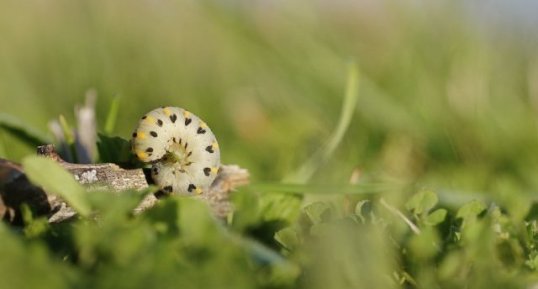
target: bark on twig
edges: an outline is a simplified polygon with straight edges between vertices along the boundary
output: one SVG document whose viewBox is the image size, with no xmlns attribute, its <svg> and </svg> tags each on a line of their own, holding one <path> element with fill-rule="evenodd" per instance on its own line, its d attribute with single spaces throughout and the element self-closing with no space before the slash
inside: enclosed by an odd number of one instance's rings
<svg viewBox="0 0 538 289">
<path fill-rule="evenodd" d="M 0 217 L 14 223 L 20 222 L 20 212 L 16 213 L 22 203 L 27 203 L 36 211 L 48 215 L 50 223 L 57 223 L 71 218 L 77 213 L 59 197 L 47 193 L 29 183 L 22 169 L 19 165 L 3 160 L 0 172 L 11 177 L 8 183 L 0 183 Z M 131 189 L 140 190 L 148 187 L 148 180 L 142 169 L 125 170 L 113 163 L 93 164 L 75 164 L 66 162 L 57 154 L 53 145 L 38 146 L 37 154 L 56 160 L 63 167 L 72 174 L 78 182 L 92 189 L 99 190 L 107 189 L 112 191 L 119 192 Z M 222 218 L 228 215 L 232 210 L 228 195 L 236 188 L 249 182 L 249 176 L 248 171 L 236 165 L 222 165 L 218 174 L 209 191 L 201 195 L 195 196 L 208 203 L 216 216 Z M 156 205 L 159 199 L 155 195 L 151 194 L 146 197 L 135 210 L 135 213 L 140 213 Z"/>
</svg>

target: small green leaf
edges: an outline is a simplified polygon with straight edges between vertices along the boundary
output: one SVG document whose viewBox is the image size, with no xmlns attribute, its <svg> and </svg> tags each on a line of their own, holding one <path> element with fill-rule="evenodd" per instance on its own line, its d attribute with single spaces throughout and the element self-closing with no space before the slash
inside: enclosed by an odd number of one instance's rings
<svg viewBox="0 0 538 289">
<path fill-rule="evenodd" d="M 193 244 L 208 244 L 217 240 L 219 237 L 217 230 L 218 226 L 210 212 L 208 205 L 199 200 L 187 197 L 177 197 L 173 200 L 179 203 L 177 223 L 182 236 L 182 241 Z"/>
<path fill-rule="evenodd" d="M 236 210 L 233 215 L 232 226 L 238 230 L 242 230 L 250 226 L 260 222 L 259 199 L 258 195 L 250 191 L 246 190 L 241 190 L 234 193 L 231 198 L 233 203 L 235 207 L 242 209 L 240 210 Z"/>
<path fill-rule="evenodd" d="M 130 145 L 129 141 L 120 137 L 115 137 L 109 136 L 99 133 L 98 136 L 99 138 L 97 144 L 98 151 L 101 162 L 107 162 L 119 164 L 128 163 L 132 157 L 131 152 Z"/>
<path fill-rule="evenodd" d="M 439 241 L 439 237 L 436 232 L 434 228 L 427 228 L 420 233 L 422 234 L 414 235 L 412 238 L 409 245 L 409 248 L 412 253 L 412 256 L 421 260 L 425 260 L 429 259 L 433 257 L 438 253 L 440 249 L 438 245 Z"/>
<path fill-rule="evenodd" d="M 445 220 L 447 214 L 447 210 L 442 208 L 436 210 L 430 214 L 424 219 L 424 223 L 427 225 L 431 226 L 435 226 L 441 223 Z"/>
<path fill-rule="evenodd" d="M 72 287 L 74 285 L 68 281 L 73 276 L 72 272 L 66 263 L 62 263 L 50 255 L 45 243 L 36 241 L 31 243 L 27 242 L 17 234 L 15 234 L 13 228 L 9 228 L 2 222 L 0 225 L 0 238 L 2 241 L 0 248 L 0 269 L 0 279 L 2 282 L 0 287 L 5 288 L 55 288 L 59 289 Z"/>
<path fill-rule="evenodd" d="M 177 237 L 179 233 L 178 219 L 179 213 L 179 202 L 174 198 L 166 198 L 158 202 L 156 206 L 152 207 L 151 209 L 144 213 L 145 218 L 150 222 L 155 230 L 161 234 L 171 236 Z"/>
<path fill-rule="evenodd" d="M 462 206 L 458 211 L 456 217 L 459 218 L 463 219 L 465 221 L 470 219 L 471 218 L 475 218 L 486 209 L 486 205 L 482 202 L 477 200 L 474 200 Z"/>
<path fill-rule="evenodd" d="M 315 224 L 310 227 L 310 234 L 313 236 L 317 236 L 317 237 L 329 235 L 331 234 L 331 231 L 333 227 L 333 225 L 329 223 L 317 223 L 319 224 Z"/>
<path fill-rule="evenodd" d="M 329 213 L 330 215 L 330 210 L 331 208 L 329 204 L 322 202 L 316 202 L 309 205 L 304 208 L 304 211 L 309 218 L 312 223 L 314 224 L 318 224 L 322 222 Z"/>
<path fill-rule="evenodd" d="M 277 232 L 274 237 L 276 241 L 277 241 L 281 244 L 286 248 L 290 250 L 297 248 L 300 244 L 299 237 L 297 232 L 294 228 L 290 227 L 287 227 Z"/>
<path fill-rule="evenodd" d="M 407 209 L 417 215 L 429 212 L 438 202 L 438 196 L 433 192 L 428 190 L 420 191 L 411 197 L 411 198 L 405 205 Z"/>
<path fill-rule="evenodd" d="M 88 216 L 90 212 L 90 207 L 84 195 L 85 193 L 84 189 L 76 182 L 72 175 L 63 169 L 58 163 L 53 160 L 37 156 L 28 156 L 21 161 L 25 172 L 31 182 L 42 187 L 46 191 L 57 195 L 61 197 L 75 209 L 81 216 Z"/>
<path fill-rule="evenodd" d="M 270 194 L 262 194 L 259 199 L 259 210 L 261 219 L 265 221 L 278 221 L 278 220 L 291 223 L 300 215 L 300 210 L 302 202 L 302 197 L 297 195 L 287 194 L 272 193 Z"/>
<path fill-rule="evenodd" d="M 25 226 L 24 231 L 25 236 L 29 238 L 36 238 L 41 236 L 45 234 L 50 229 L 50 225 L 47 218 L 45 217 L 41 217 L 39 218 L 34 220 L 30 223 Z"/>
<path fill-rule="evenodd" d="M 21 206 L 21 214 L 25 225 L 23 231 L 26 237 L 30 238 L 34 238 L 38 237 L 42 235 L 50 229 L 48 221 L 46 217 L 42 217 L 35 219 L 34 218 L 33 214 L 29 205 L 24 202 Z"/>
<path fill-rule="evenodd" d="M 439 277 L 443 280 L 454 280 L 455 276 L 465 268 L 465 262 L 464 257 L 461 252 L 451 252 L 444 258 L 442 262 L 439 266 Z"/>
<path fill-rule="evenodd" d="M 538 269 L 538 255 L 530 258 L 525 263 L 530 269 L 534 270 Z"/>
</svg>

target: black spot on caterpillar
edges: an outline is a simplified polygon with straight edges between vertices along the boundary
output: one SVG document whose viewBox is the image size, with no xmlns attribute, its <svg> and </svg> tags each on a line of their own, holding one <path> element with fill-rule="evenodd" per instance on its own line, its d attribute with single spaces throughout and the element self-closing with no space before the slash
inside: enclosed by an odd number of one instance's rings
<svg viewBox="0 0 538 289">
<path fill-rule="evenodd" d="M 209 146 L 207 146 L 205 150 L 210 153 L 214 153 L 213 146 L 211 145 Z"/>
<path fill-rule="evenodd" d="M 196 189 L 196 186 L 193 184 L 189 184 L 188 189 L 187 188 L 188 192 L 191 192 Z"/>
<path fill-rule="evenodd" d="M 203 169 L 204 174 L 207 176 L 209 176 L 211 172 L 211 168 L 207 167 Z"/>
<path fill-rule="evenodd" d="M 143 116 L 140 120 L 137 128 L 132 135 L 132 147 L 133 151 L 141 161 L 152 165 L 151 174 L 154 181 L 160 188 L 164 192 L 181 194 L 202 193 L 208 191 L 209 187 L 215 178 L 220 164 L 220 153 L 214 134 L 206 124 L 195 115 L 179 107 L 162 107 L 151 111 Z"/>
</svg>

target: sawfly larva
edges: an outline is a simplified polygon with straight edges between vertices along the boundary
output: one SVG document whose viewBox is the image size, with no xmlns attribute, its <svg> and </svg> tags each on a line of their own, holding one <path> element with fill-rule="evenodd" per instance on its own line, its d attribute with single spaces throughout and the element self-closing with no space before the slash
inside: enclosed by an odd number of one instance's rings
<svg viewBox="0 0 538 289">
<path fill-rule="evenodd" d="M 154 181 L 164 193 L 174 193 L 186 195 L 191 194 L 201 194 L 207 191 L 217 175 L 220 165 L 220 155 L 219 146 L 214 135 L 207 125 L 199 118 L 185 109 L 177 107 L 162 107 L 153 110 L 143 116 L 137 128 L 132 135 L 132 151 L 143 162 L 152 164 L 151 175 Z"/>
</svg>

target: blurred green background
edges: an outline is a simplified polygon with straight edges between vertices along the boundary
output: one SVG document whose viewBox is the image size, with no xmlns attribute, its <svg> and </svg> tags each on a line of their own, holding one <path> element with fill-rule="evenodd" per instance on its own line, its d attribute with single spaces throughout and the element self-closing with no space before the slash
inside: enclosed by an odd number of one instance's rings
<svg viewBox="0 0 538 289">
<path fill-rule="evenodd" d="M 128 138 L 139 117 L 156 106 L 171 105 L 186 107 L 208 122 L 222 143 L 224 163 L 236 163 L 251 170 L 256 180 L 279 180 L 290 174 L 329 138 L 338 121 L 344 94 L 348 62 L 355 61 L 361 73 L 360 96 L 353 119 L 345 138 L 329 162 L 316 175 L 321 182 L 346 182 L 355 166 L 372 173 L 386 173 L 412 179 L 444 178 L 480 189 L 499 177 L 515 178 L 521 185 L 536 188 L 538 179 L 533 177 L 538 165 L 536 122 L 538 91 L 538 61 L 536 55 L 536 42 L 520 29 L 481 21 L 465 3 L 405 4 L 388 1 L 301 1 L 290 3 L 274 1 L 1 1 L 0 6 L 0 109 L 43 131 L 47 130 L 47 122 L 61 114 L 72 122 L 74 105 L 82 102 L 86 91 L 93 88 L 98 95 L 97 112 L 101 129 L 113 97 L 120 97 L 120 110 L 114 134 Z M 34 149 L 17 142 L 9 134 L 1 133 L 2 157 L 17 160 Z"/>
<path fill-rule="evenodd" d="M 75 105 L 82 104 L 88 90 L 96 92 L 98 128 L 102 131 L 114 98 L 121 102 L 113 134 L 128 139 L 142 114 L 162 105 L 185 107 L 206 121 L 219 139 L 224 164 L 238 164 L 251 172 L 253 184 L 268 184 L 234 193 L 235 214 L 222 224 L 214 221 L 204 207 L 190 199 L 169 199 L 148 213 L 132 219 L 130 212 L 137 199 L 126 194 L 118 198 L 89 194 L 87 202 L 102 215 L 99 222 L 82 218 L 66 225 L 48 226 L 46 220 L 26 216 L 24 229 L 18 231 L 0 227 L 3 242 L 0 251 L 3 276 L 13 282 L 10 287 L 46 285 L 52 288 L 69 288 L 170 287 L 184 283 L 186 288 L 379 288 L 529 288 L 538 281 L 538 236 L 537 209 L 532 207 L 538 187 L 538 40 L 537 5 L 529 1 L 438 1 L 252 1 L 78 0 L 30 1 L 0 0 L 0 157 L 18 161 L 36 149 L 2 128 L 2 121 L 16 119 L 25 127 L 48 134 L 48 122 L 62 114 L 73 125 Z M 344 185 L 359 181 L 405 185 L 393 190 L 368 191 L 370 198 L 342 194 Z M 337 203 L 317 202 L 322 197 L 298 194 L 310 191 L 330 194 Z M 487 201 L 466 203 L 457 196 L 466 195 Z M 352 102 L 348 88 L 358 86 L 358 101 Z M 406 216 L 416 224 L 417 231 L 403 221 Z M 299 187 L 280 185 L 282 179 Z"/>
</svg>

